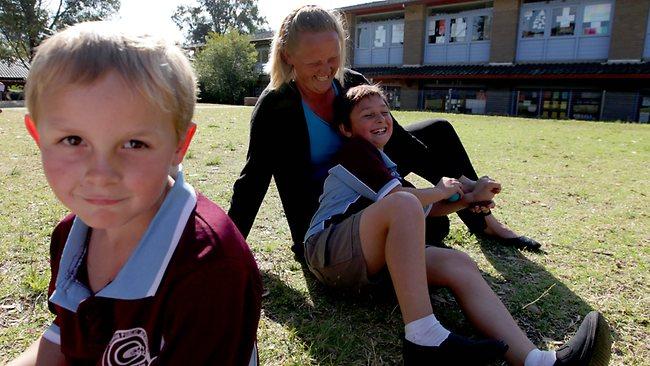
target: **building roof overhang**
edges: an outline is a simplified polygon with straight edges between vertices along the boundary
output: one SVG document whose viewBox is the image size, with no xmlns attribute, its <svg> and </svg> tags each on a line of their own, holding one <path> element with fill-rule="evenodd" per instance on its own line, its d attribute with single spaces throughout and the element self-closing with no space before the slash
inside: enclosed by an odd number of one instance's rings
<svg viewBox="0 0 650 366">
<path fill-rule="evenodd" d="M 516 64 L 508 65 L 435 65 L 400 67 L 396 66 L 382 67 L 355 67 L 354 69 L 366 76 L 377 80 L 396 79 L 530 79 L 534 80 L 547 79 L 650 79 L 650 62 L 636 63 L 593 63 Z"/>
</svg>

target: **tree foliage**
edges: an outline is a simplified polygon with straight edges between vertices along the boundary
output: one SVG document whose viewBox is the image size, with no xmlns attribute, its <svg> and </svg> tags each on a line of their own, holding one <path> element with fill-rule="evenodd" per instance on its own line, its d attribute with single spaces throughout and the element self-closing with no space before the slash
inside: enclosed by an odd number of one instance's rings
<svg viewBox="0 0 650 366">
<path fill-rule="evenodd" d="M 240 33 L 234 29 L 226 31 L 223 35 L 210 32 L 206 38 L 206 47 L 196 55 L 195 67 L 201 89 L 201 100 L 206 101 L 231 104 L 240 104 L 251 88 L 257 77 L 257 73 L 253 71 L 257 56 L 257 53 L 248 36 Z"/>
<path fill-rule="evenodd" d="M 119 10 L 120 6 L 120 0 L 62 0 L 54 1 L 32 0 L 0 0 L 0 59 L 11 61 L 20 61 L 27 67 L 36 47 L 46 38 L 58 30 L 78 22 L 103 19 Z"/>
<path fill-rule="evenodd" d="M 230 29 L 235 29 L 240 33 L 253 33 L 259 30 L 265 29 L 267 25 L 266 19 L 260 15 L 257 6 L 257 0 L 197 0 L 197 6 L 184 5 L 178 6 L 172 17 L 172 19 L 180 29 L 186 32 L 186 38 L 189 43 L 203 43 L 207 35 L 211 32 L 219 34 L 224 34 Z"/>
</svg>

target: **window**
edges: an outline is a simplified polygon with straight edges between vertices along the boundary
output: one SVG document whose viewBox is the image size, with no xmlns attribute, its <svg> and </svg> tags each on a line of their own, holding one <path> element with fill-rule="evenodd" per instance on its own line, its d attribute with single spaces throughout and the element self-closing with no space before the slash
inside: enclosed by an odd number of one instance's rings
<svg viewBox="0 0 650 366">
<path fill-rule="evenodd" d="M 568 114 L 569 91 L 549 90 L 545 90 L 543 93 L 543 104 L 541 116 L 542 118 L 559 119 L 563 119 L 567 118 Z"/>
<path fill-rule="evenodd" d="M 473 18 L 473 22 L 472 41 L 477 41 L 490 40 L 491 34 L 491 20 L 492 22 L 491 16 L 481 15 L 482 16 L 477 16 Z"/>
<path fill-rule="evenodd" d="M 384 47 L 384 46 L 386 42 L 386 27 L 383 25 L 377 25 L 375 29 L 375 33 L 374 46 L 375 48 L 379 48 Z"/>
<path fill-rule="evenodd" d="M 610 26 L 611 4 L 598 4 L 594 5 L 586 5 L 584 9 L 583 24 L 583 35 L 601 35 L 608 34 Z"/>
<path fill-rule="evenodd" d="M 394 44 L 403 44 L 404 40 L 404 23 L 396 23 L 392 24 L 392 30 L 391 43 Z"/>
<path fill-rule="evenodd" d="M 446 23 L 445 19 L 439 19 L 429 23 L 428 39 L 428 43 L 433 44 L 438 44 L 445 43 L 446 27 Z"/>
<path fill-rule="evenodd" d="M 641 97 L 639 115 L 639 122 L 644 123 L 649 123 L 650 121 L 650 95 L 642 95 Z"/>
<path fill-rule="evenodd" d="M 538 113 L 539 93 L 536 91 L 522 91 L 524 90 L 518 92 L 517 111 L 517 115 L 525 117 L 537 117 Z"/>
<path fill-rule="evenodd" d="M 424 94 L 424 109 L 432 111 L 445 112 L 446 108 L 446 103 L 449 91 L 445 89 L 425 89 Z"/>
<path fill-rule="evenodd" d="M 358 27 L 357 30 L 357 48 L 370 48 L 371 44 L 369 34 L 370 36 L 370 29 L 367 27 Z"/>
<path fill-rule="evenodd" d="M 269 48 L 263 47 L 265 48 L 260 48 L 257 50 L 258 52 L 257 62 L 260 63 L 267 63 L 269 60 Z"/>
<path fill-rule="evenodd" d="M 385 92 L 388 103 L 391 109 L 400 109 L 401 105 L 400 99 L 401 93 L 401 88 L 398 86 L 385 86 L 383 88 Z"/>
<path fill-rule="evenodd" d="M 451 26 L 450 37 L 450 43 L 462 42 L 466 42 L 467 30 L 467 25 L 466 18 L 462 17 L 457 18 L 452 18 L 450 22 Z"/>
<path fill-rule="evenodd" d="M 536 9 L 534 10 L 529 10 L 525 11 L 523 18 L 522 29 L 522 38 L 540 38 L 544 37 L 544 35 L 546 24 L 546 11 L 543 9 Z"/>
<path fill-rule="evenodd" d="M 402 65 L 403 57 L 404 27 L 404 19 L 394 18 L 382 20 L 374 20 L 363 22 L 359 22 L 356 27 L 357 32 L 355 36 L 354 63 L 355 66 L 369 65 Z"/>
<path fill-rule="evenodd" d="M 446 110 L 448 112 L 471 114 L 484 114 L 486 109 L 486 104 L 487 98 L 484 90 L 468 89 L 451 89 L 450 91 L 448 104 Z"/>
<path fill-rule="evenodd" d="M 588 120 L 596 120 L 600 119 L 600 111 L 602 96 L 602 92 L 598 91 L 574 91 L 572 96 L 571 117 L 575 119 Z"/>
<path fill-rule="evenodd" d="M 551 36 L 570 36 L 574 35 L 575 28 L 576 12 L 576 7 L 563 7 L 553 9 L 553 21 L 551 31 Z"/>
</svg>

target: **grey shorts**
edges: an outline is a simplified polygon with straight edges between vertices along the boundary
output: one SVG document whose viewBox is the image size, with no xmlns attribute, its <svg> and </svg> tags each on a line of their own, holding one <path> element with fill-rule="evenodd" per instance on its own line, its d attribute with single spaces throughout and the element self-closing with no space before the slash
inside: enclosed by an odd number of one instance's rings
<svg viewBox="0 0 650 366">
<path fill-rule="evenodd" d="M 359 231 L 362 211 L 349 217 L 337 224 L 333 224 L 319 233 L 312 235 L 305 243 L 305 256 L 308 266 L 317 279 L 329 287 L 357 289 L 376 282 L 368 277 L 366 262 L 363 256 Z"/>
</svg>

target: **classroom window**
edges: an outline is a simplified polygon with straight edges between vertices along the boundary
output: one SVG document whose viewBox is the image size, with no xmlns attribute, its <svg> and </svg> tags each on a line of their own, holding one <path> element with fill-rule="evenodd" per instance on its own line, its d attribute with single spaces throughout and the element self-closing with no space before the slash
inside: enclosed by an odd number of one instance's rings
<svg viewBox="0 0 650 366">
<path fill-rule="evenodd" d="M 429 23 L 428 37 L 428 43 L 433 44 L 440 44 L 445 43 L 446 29 L 446 23 L 445 19 L 439 19 L 433 21 Z"/>
<path fill-rule="evenodd" d="M 542 9 L 534 9 L 525 11 L 522 20 L 522 38 L 540 38 L 544 37 L 545 30 L 546 26 L 546 10 Z"/>
<path fill-rule="evenodd" d="M 370 48 L 371 44 L 369 35 L 370 29 L 367 27 L 361 27 L 357 28 L 357 48 Z"/>
<path fill-rule="evenodd" d="M 491 23 L 492 21 L 491 16 L 485 15 L 481 15 L 483 16 L 478 16 L 474 17 L 473 24 L 472 41 L 477 41 L 490 40 L 491 34 Z"/>
<path fill-rule="evenodd" d="M 445 108 L 448 95 L 448 89 L 425 89 L 424 94 L 424 109 L 427 110 L 441 112 L 445 112 Z"/>
<path fill-rule="evenodd" d="M 383 47 L 386 42 L 386 27 L 383 25 L 379 25 L 375 27 L 375 33 L 374 46 L 375 48 L 379 48 Z"/>
<path fill-rule="evenodd" d="M 537 117 L 539 110 L 539 91 L 529 91 L 523 90 L 518 92 L 517 109 L 517 115 L 524 117 Z"/>
<path fill-rule="evenodd" d="M 404 23 L 396 23 L 392 24 L 392 30 L 391 43 L 394 44 L 403 44 L 404 40 Z"/>
<path fill-rule="evenodd" d="M 542 95 L 542 104 L 541 117 L 549 119 L 566 119 L 568 115 L 569 91 L 551 90 L 545 90 Z"/>
<path fill-rule="evenodd" d="M 391 109 L 400 109 L 401 105 L 401 88 L 398 86 L 384 86 L 383 88 L 386 95 L 387 100 Z"/>
<path fill-rule="evenodd" d="M 596 120 L 600 119 L 600 115 L 602 96 L 602 92 L 598 91 L 574 91 L 572 96 L 571 111 L 571 118 L 585 120 Z"/>
<path fill-rule="evenodd" d="M 461 17 L 457 18 L 452 18 L 450 22 L 451 29 L 450 30 L 450 43 L 465 42 L 467 38 L 467 23 L 465 17 Z"/>
<path fill-rule="evenodd" d="M 586 5 L 584 9 L 583 22 L 583 35 L 602 35 L 609 34 L 611 10 L 611 4 L 595 4 L 591 5 Z"/>
<path fill-rule="evenodd" d="M 639 122 L 644 123 L 649 123 L 650 121 L 650 95 L 642 95 L 641 98 L 640 102 L 639 117 Z"/>
<path fill-rule="evenodd" d="M 551 31 L 551 36 L 570 36 L 574 35 L 575 29 L 576 11 L 576 7 L 563 7 L 553 9 L 553 21 Z"/>
</svg>

